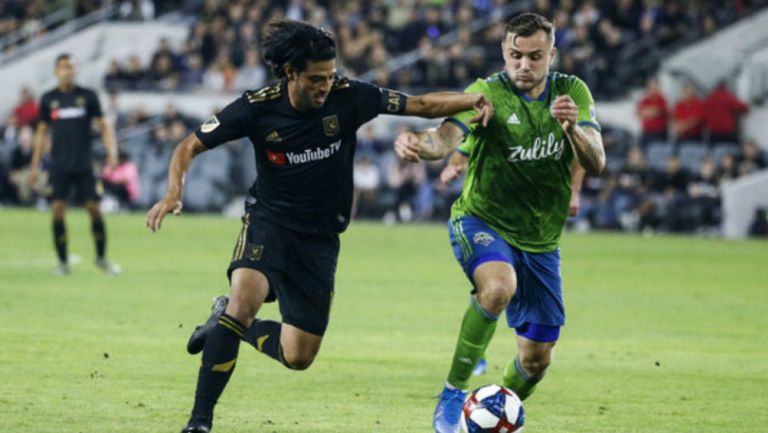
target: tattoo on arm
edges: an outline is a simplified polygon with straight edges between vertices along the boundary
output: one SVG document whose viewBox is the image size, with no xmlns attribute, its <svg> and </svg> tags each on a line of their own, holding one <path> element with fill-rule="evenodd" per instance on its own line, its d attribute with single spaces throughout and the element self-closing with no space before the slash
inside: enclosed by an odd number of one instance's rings
<svg viewBox="0 0 768 433">
<path fill-rule="evenodd" d="M 599 174 L 603 169 L 605 165 L 605 155 L 601 141 L 598 136 L 587 132 L 580 128 L 575 128 L 569 135 L 579 162 L 584 169 L 591 174 Z"/>
</svg>

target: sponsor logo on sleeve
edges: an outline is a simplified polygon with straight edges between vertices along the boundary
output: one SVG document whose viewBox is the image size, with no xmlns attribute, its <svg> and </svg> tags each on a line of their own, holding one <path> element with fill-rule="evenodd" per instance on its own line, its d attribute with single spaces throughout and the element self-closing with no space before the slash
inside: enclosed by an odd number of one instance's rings
<svg viewBox="0 0 768 433">
<path fill-rule="evenodd" d="M 210 117 L 201 125 L 201 128 L 200 128 L 203 133 L 209 133 L 215 130 L 220 124 L 219 120 L 218 120 L 217 116 L 214 115 Z"/>
</svg>

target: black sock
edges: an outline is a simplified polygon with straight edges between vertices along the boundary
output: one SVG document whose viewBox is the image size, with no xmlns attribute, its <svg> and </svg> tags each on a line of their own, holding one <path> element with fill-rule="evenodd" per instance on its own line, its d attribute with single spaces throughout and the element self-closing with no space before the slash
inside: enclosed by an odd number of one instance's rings
<svg viewBox="0 0 768 433">
<path fill-rule="evenodd" d="M 208 336 L 202 357 L 202 364 L 199 371 L 194 407 L 192 413 L 192 418 L 211 421 L 214 407 L 223 391 L 235 367 L 240 341 L 244 333 L 244 327 L 240 322 L 225 313 Z"/>
<path fill-rule="evenodd" d="M 106 243 L 106 234 L 103 220 L 99 218 L 100 219 L 92 219 L 92 232 L 95 243 L 97 255 L 98 259 L 103 259 L 105 255 Z"/>
<path fill-rule="evenodd" d="M 250 344 L 259 351 L 265 354 L 290 368 L 285 362 L 282 355 L 282 350 L 280 345 L 281 323 L 275 321 L 263 320 L 255 320 L 252 324 L 246 331 L 243 340 Z"/>
<path fill-rule="evenodd" d="M 67 237 L 65 224 L 63 219 L 53 219 L 53 235 L 55 248 L 60 262 L 63 263 L 67 263 Z"/>
</svg>

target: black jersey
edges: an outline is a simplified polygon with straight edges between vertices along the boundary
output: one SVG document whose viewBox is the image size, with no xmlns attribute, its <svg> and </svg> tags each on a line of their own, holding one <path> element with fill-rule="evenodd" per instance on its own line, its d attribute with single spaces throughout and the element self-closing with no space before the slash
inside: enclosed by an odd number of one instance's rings
<svg viewBox="0 0 768 433">
<path fill-rule="evenodd" d="M 101 107 L 97 96 L 92 90 L 76 86 L 72 90 L 65 92 L 57 88 L 46 93 L 42 96 L 40 104 L 40 119 L 47 123 L 51 132 L 52 142 L 51 159 L 52 165 L 51 170 L 57 172 L 79 172 L 91 170 L 91 154 L 92 150 L 91 129 L 92 118 L 102 117 Z"/>
<path fill-rule="evenodd" d="M 305 113 L 295 110 L 289 103 L 286 80 L 255 91 L 249 91 L 200 126 L 195 133 L 207 148 L 211 148 L 237 138 L 248 137 L 254 145 L 258 177 L 249 191 L 256 200 L 255 211 L 261 213 L 277 223 L 300 231 L 319 232 L 342 232 L 349 224 L 353 187 L 353 163 L 356 141 L 356 131 L 361 125 L 380 114 L 404 114 L 407 96 L 398 92 L 380 88 L 374 85 L 345 78 L 337 78 L 322 108 Z"/>
</svg>

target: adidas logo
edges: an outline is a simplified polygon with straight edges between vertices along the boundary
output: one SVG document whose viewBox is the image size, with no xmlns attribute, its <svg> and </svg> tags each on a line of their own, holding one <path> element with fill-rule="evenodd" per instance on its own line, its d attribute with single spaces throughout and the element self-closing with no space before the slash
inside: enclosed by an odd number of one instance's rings
<svg viewBox="0 0 768 433">
<path fill-rule="evenodd" d="M 510 124 L 517 125 L 521 124 L 521 123 L 516 113 L 512 113 L 507 120 L 507 123 Z"/>
<path fill-rule="evenodd" d="M 265 139 L 268 142 L 278 142 L 282 141 L 282 138 L 281 138 L 276 130 L 274 130 L 268 134 Z"/>
</svg>

